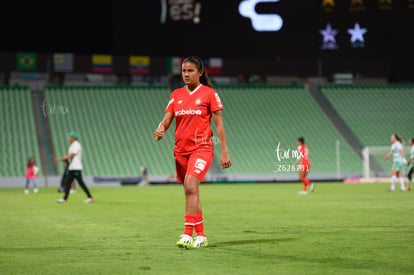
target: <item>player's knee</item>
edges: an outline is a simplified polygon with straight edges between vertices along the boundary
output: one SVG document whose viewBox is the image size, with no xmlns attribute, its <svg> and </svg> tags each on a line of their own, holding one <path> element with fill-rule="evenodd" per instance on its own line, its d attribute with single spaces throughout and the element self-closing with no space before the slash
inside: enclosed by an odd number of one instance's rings
<svg viewBox="0 0 414 275">
<path fill-rule="evenodd" d="M 198 192 L 199 180 L 193 176 L 186 176 L 186 178 L 184 184 L 184 190 L 186 195 L 193 195 L 198 194 Z"/>
</svg>

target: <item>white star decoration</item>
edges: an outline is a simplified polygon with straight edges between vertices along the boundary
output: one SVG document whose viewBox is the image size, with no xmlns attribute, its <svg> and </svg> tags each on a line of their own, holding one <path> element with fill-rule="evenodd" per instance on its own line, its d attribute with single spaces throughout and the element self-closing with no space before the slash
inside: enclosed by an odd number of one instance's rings
<svg viewBox="0 0 414 275">
<path fill-rule="evenodd" d="M 336 43 L 336 41 L 335 37 L 338 32 L 337 30 L 332 29 L 331 24 L 329 23 L 327 23 L 326 27 L 324 30 L 320 30 L 320 34 L 323 35 L 323 43 L 330 43 L 328 42 Z"/>
<path fill-rule="evenodd" d="M 360 28 L 360 27 L 359 23 L 355 23 L 354 27 L 353 29 L 349 29 L 347 30 L 351 37 L 350 39 L 351 43 L 354 43 L 358 41 L 363 42 L 364 42 L 364 38 L 363 36 L 367 31 L 367 29 L 365 28 Z"/>
</svg>

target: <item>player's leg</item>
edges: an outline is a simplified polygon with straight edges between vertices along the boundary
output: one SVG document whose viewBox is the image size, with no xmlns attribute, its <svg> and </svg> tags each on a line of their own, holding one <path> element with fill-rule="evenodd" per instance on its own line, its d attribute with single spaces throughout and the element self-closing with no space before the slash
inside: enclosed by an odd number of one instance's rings
<svg viewBox="0 0 414 275">
<path fill-rule="evenodd" d="M 398 170 L 397 174 L 396 174 L 400 184 L 400 191 L 405 191 L 404 180 L 401 174 L 401 170 Z"/>
<path fill-rule="evenodd" d="M 30 191 L 29 190 L 30 179 L 28 178 L 26 178 L 26 182 L 24 192 L 25 194 L 29 194 Z"/>
<path fill-rule="evenodd" d="M 34 193 L 38 193 L 39 192 L 37 184 L 37 182 L 36 178 L 32 178 L 33 185 L 33 189 Z"/>
<path fill-rule="evenodd" d="M 181 248 L 190 248 L 193 242 L 192 236 L 194 227 L 193 224 L 195 224 L 195 218 L 192 217 L 187 215 L 187 212 L 185 212 L 184 221 L 184 233 L 179 237 L 181 238 L 177 241 L 176 245 Z M 184 187 L 184 191 L 185 191 L 185 187 L 184 183 L 185 183 L 186 174 L 188 163 L 189 156 L 177 155 L 176 154 L 175 159 L 175 160 L 177 180 L 178 183 L 182 183 Z"/>
<path fill-rule="evenodd" d="M 304 169 L 303 166 L 299 172 L 300 181 L 303 182 L 303 191 L 299 192 L 299 194 L 307 194 L 308 185 L 309 186 L 311 186 L 311 182 L 309 181 L 307 177 L 308 173 L 307 169 Z"/>
<path fill-rule="evenodd" d="M 190 157 L 187 169 L 187 173 L 186 178 L 185 185 L 189 182 L 188 188 L 190 187 L 188 201 L 189 203 L 186 208 L 186 213 L 195 214 L 195 224 L 194 228 L 197 235 L 194 242 L 193 247 L 195 248 L 204 247 L 208 246 L 208 242 L 204 232 L 204 223 L 203 219 L 199 188 L 200 183 L 203 181 L 206 174 L 211 165 L 213 158 L 213 152 L 209 151 L 198 151 L 193 153 Z M 194 196 L 193 198 L 190 196 Z"/>
<path fill-rule="evenodd" d="M 395 191 L 395 185 L 397 178 L 396 173 L 397 175 L 397 170 L 393 169 L 392 168 L 391 177 L 391 186 L 389 190 L 391 192 Z"/>
<path fill-rule="evenodd" d="M 64 180 L 64 185 L 63 183 L 64 191 L 64 196 L 62 199 L 58 199 L 57 202 L 60 203 L 66 203 L 68 199 L 70 190 L 70 183 L 74 180 L 75 176 L 74 171 L 68 171 L 68 172 Z"/>
<path fill-rule="evenodd" d="M 408 179 L 408 184 L 407 191 L 411 191 L 412 187 L 412 178 L 414 170 L 414 168 L 412 165 L 407 175 Z"/>
<path fill-rule="evenodd" d="M 78 170 L 80 171 L 75 171 L 74 176 L 75 174 L 75 179 L 76 179 L 79 185 L 85 193 L 87 195 L 87 199 L 83 202 L 88 203 L 93 202 L 94 200 L 88 188 L 84 182 L 82 175 L 82 171 Z M 73 182 L 70 182 L 68 187 L 70 192 L 72 183 Z"/>
</svg>

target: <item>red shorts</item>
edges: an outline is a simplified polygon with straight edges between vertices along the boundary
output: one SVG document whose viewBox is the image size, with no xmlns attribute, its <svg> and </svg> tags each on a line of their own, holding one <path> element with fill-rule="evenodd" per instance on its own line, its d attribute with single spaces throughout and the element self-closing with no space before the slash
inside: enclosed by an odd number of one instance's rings
<svg viewBox="0 0 414 275">
<path fill-rule="evenodd" d="M 302 161 L 302 164 L 299 165 L 299 169 L 297 169 L 301 172 L 309 172 L 310 166 L 310 161 Z"/>
<path fill-rule="evenodd" d="M 212 151 L 198 150 L 186 155 L 175 155 L 176 170 L 177 176 L 177 183 L 183 183 L 186 175 L 192 175 L 198 178 L 202 181 L 204 181 L 204 178 L 212 162 L 214 153 Z"/>
</svg>

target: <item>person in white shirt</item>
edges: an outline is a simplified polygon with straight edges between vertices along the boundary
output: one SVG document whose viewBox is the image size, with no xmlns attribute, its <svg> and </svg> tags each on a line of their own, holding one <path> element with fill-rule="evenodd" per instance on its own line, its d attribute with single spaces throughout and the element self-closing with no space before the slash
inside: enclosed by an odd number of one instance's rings
<svg viewBox="0 0 414 275">
<path fill-rule="evenodd" d="M 407 176 L 408 178 L 408 184 L 407 191 L 411 191 L 412 187 L 412 181 L 414 170 L 414 138 L 411 138 L 410 141 L 410 151 L 411 157 L 407 164 L 409 167 Z"/>
<path fill-rule="evenodd" d="M 384 157 L 384 161 L 388 159 L 389 157 L 393 156 L 392 176 L 391 179 L 391 186 L 389 190 L 391 192 L 395 191 L 395 185 L 398 177 L 400 185 L 400 190 L 405 192 L 403 176 L 402 178 L 401 173 L 401 172 L 405 159 L 405 155 L 403 149 L 402 143 L 402 139 L 399 135 L 395 134 L 391 135 L 391 140 L 392 144 L 390 152 Z"/>
<path fill-rule="evenodd" d="M 86 194 L 88 198 L 83 202 L 90 203 L 94 201 L 94 199 L 91 194 L 88 188 L 84 182 L 82 176 L 82 149 L 81 145 L 78 140 L 78 136 L 76 132 L 72 132 L 68 134 L 69 141 L 71 144 L 68 151 L 68 155 L 55 159 L 56 162 L 64 160 L 69 160 L 68 174 L 65 180 L 64 186 L 65 190 L 65 194 L 63 198 L 57 200 L 57 203 L 67 203 L 68 198 L 70 193 L 70 186 L 74 179 L 76 179 L 79 185 Z"/>
</svg>

